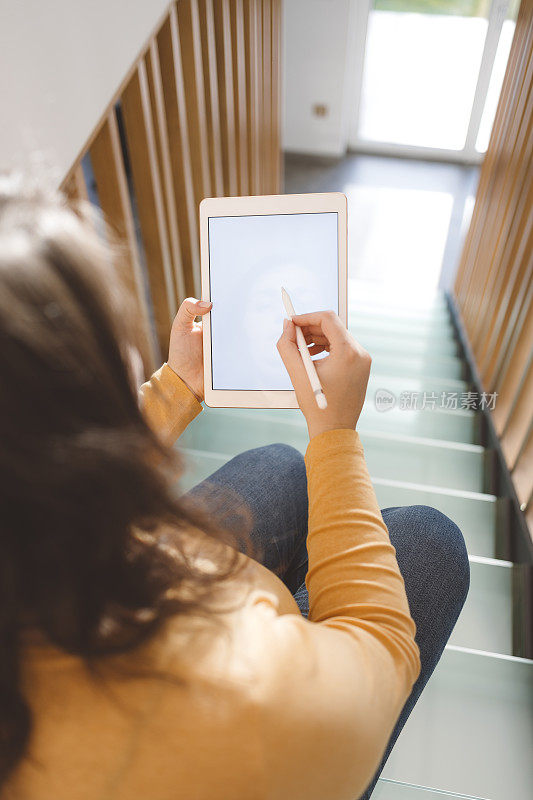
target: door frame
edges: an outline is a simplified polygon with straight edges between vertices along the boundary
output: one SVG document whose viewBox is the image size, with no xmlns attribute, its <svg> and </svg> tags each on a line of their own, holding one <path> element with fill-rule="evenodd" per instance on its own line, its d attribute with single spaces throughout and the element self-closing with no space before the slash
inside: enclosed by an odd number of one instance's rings
<svg viewBox="0 0 533 800">
<path fill-rule="evenodd" d="M 353 81 L 348 81 L 351 109 L 348 137 L 348 148 L 353 151 L 377 155 L 424 159 L 469 164 L 480 164 L 485 154 L 476 150 L 475 145 L 488 92 L 493 67 L 501 32 L 510 4 L 510 0 L 492 0 L 488 18 L 488 26 L 470 116 L 464 148 L 460 150 L 409 145 L 361 139 L 358 132 L 369 14 L 371 10 L 372 0 L 353 0 L 353 21 L 351 39 L 351 45 L 355 51 L 352 63 L 357 66 L 353 73 Z"/>
</svg>

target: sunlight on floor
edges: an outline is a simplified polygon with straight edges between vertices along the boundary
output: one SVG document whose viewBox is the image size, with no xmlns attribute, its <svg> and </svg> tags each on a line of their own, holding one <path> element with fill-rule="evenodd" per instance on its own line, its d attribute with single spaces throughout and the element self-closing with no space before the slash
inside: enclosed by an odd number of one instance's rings
<svg viewBox="0 0 533 800">
<path fill-rule="evenodd" d="M 453 207 L 453 195 L 446 192 L 380 187 L 364 187 L 351 184 L 345 187 L 350 210 L 348 231 L 350 260 L 349 267 L 350 277 L 370 283 L 383 291 L 415 299 L 430 296 L 435 293 L 438 285 Z"/>
</svg>

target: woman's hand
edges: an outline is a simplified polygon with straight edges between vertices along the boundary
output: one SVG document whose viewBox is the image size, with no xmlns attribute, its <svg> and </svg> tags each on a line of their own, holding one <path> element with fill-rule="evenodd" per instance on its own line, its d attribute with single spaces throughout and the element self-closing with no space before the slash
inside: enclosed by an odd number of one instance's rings
<svg viewBox="0 0 533 800">
<path fill-rule="evenodd" d="M 310 439 L 324 431 L 342 428 L 355 429 L 364 402 L 372 358 L 353 338 L 333 310 L 293 316 L 293 321 L 285 320 L 283 334 L 276 345 L 291 379 L 301 410 L 306 418 Z M 296 341 L 295 323 L 302 327 L 311 356 L 327 350 L 329 355 L 314 362 L 327 402 L 327 408 L 323 410 L 318 408 Z"/>
<path fill-rule="evenodd" d="M 202 321 L 196 323 L 195 318 L 204 315 L 212 309 L 212 302 L 199 301 L 194 298 L 187 298 L 182 302 L 174 320 L 172 327 L 169 347 L 168 364 L 171 368 L 187 385 L 195 395 L 200 402 L 204 399 L 203 366 Z"/>
</svg>

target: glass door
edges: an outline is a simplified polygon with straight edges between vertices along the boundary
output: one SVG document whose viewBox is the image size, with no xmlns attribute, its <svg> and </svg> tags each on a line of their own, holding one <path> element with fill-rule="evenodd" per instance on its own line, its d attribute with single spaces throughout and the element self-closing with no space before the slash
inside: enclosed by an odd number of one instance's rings
<svg viewBox="0 0 533 800">
<path fill-rule="evenodd" d="M 364 0 L 358 4 L 358 63 L 363 65 L 354 98 L 350 145 L 353 149 L 384 154 L 438 158 L 475 163 L 480 160 L 487 147 L 513 36 L 519 0 Z"/>
</svg>

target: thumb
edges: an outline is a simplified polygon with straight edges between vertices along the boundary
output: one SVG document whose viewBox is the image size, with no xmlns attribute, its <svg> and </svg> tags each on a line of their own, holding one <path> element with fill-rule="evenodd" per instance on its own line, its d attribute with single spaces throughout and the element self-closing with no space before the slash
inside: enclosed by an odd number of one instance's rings
<svg viewBox="0 0 533 800">
<path fill-rule="evenodd" d="M 211 310 L 212 306 L 212 302 L 200 301 L 193 297 L 188 297 L 181 304 L 176 315 L 175 321 L 178 326 L 184 328 L 190 328 L 197 316 L 203 316 Z"/>
<path fill-rule="evenodd" d="M 301 355 L 297 345 L 295 325 L 291 320 L 284 319 L 283 325 L 284 325 L 283 333 L 277 343 L 277 348 L 280 355 L 286 368 L 294 388 L 297 392 L 305 386 L 306 374 Z"/>
</svg>

